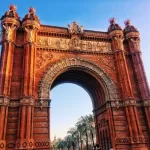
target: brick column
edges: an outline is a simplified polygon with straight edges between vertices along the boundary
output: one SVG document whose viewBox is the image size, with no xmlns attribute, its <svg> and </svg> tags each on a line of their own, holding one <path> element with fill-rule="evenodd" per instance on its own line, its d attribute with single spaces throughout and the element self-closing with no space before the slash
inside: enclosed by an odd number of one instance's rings
<svg viewBox="0 0 150 150">
<path fill-rule="evenodd" d="M 0 116 L 0 130 L 1 128 L 0 133 L 0 150 L 6 150 L 6 130 L 7 122 L 8 110 L 9 102 L 9 98 L 7 97 L 0 96 L 0 113 L 1 111 Z"/>
<path fill-rule="evenodd" d="M 8 12 L 7 15 L 2 16 L 1 20 L 2 28 L 2 32 L 3 32 L 1 41 L 0 41 L 2 45 L 1 59 L 0 62 L 1 62 L 0 67 L 0 150 L 5 150 L 6 148 L 6 133 L 8 114 L 8 109 L 10 98 L 10 91 L 12 75 L 13 62 L 14 54 L 14 50 L 16 38 L 16 31 L 20 24 L 20 23 L 17 17 L 16 19 L 15 16 L 10 17 L 9 14 Z M 16 10 L 15 6 L 11 5 L 10 8 L 9 12 L 14 12 L 14 14 Z"/>
<path fill-rule="evenodd" d="M 126 34 L 126 40 L 128 41 L 129 49 L 130 53 L 132 57 L 132 59 L 135 75 L 140 93 L 140 98 L 141 96 L 142 103 L 144 106 L 144 108 L 146 116 L 147 122 L 149 129 L 149 134 L 147 135 L 150 135 L 150 104 L 150 91 L 146 76 L 144 69 L 144 67 L 141 54 L 140 47 L 140 41 L 139 32 L 132 31 L 127 33 Z"/>
<path fill-rule="evenodd" d="M 36 46 L 35 48 L 36 36 L 37 32 L 40 26 L 39 22 L 36 22 L 39 20 L 36 20 L 35 10 L 34 8 L 30 8 L 29 11 L 29 12 L 24 18 L 22 23 L 22 27 L 24 30 L 24 47 L 23 66 L 23 74 L 22 93 L 22 97 L 20 101 L 21 104 L 20 109 L 20 118 L 19 122 L 20 122 L 18 129 L 18 139 L 16 145 L 16 149 L 32 149 L 34 148 L 33 131 L 33 122 L 34 104 L 35 100 L 34 96 L 35 84 L 35 52 Z"/>
<path fill-rule="evenodd" d="M 147 149 L 144 143 L 140 142 L 141 138 L 142 138 L 143 141 L 143 137 L 138 115 L 137 111 L 136 100 L 135 100 L 132 88 L 131 81 L 129 74 L 128 68 L 126 60 L 126 53 L 124 49 L 123 44 L 124 35 L 122 30 L 117 23 L 116 25 L 114 21 L 115 20 L 111 20 L 112 25 L 110 26 L 111 28 L 111 30 L 109 30 L 109 36 L 111 40 L 112 44 L 112 50 L 113 48 L 116 64 L 116 66 L 118 74 L 118 78 L 119 80 L 122 93 L 121 97 L 125 107 L 125 110 L 128 124 L 129 134 L 129 138 L 128 140 L 130 141 L 131 147 L 132 150 L 147 150 Z M 138 148 L 141 147 L 143 148 Z M 114 27 L 116 28 L 113 28 Z"/>
<path fill-rule="evenodd" d="M 125 109 L 127 120 L 129 132 L 130 136 L 129 141 L 132 143 L 134 139 L 136 139 L 140 134 L 141 136 L 141 131 L 138 118 L 137 117 L 137 110 L 135 105 L 136 103 L 133 93 L 130 79 L 127 65 L 125 53 L 123 45 L 123 39 L 124 37 L 123 32 L 121 28 L 118 24 L 115 23 L 115 19 L 113 17 L 110 21 L 110 26 L 108 30 L 109 32 L 109 36 L 111 40 L 112 46 L 112 50 L 113 48 L 116 64 L 116 66 L 118 74 L 118 78 L 119 80 L 122 93 L 121 98 L 122 96 L 122 101 L 123 101 L 125 105 Z"/>
<path fill-rule="evenodd" d="M 20 118 L 18 130 L 19 131 L 18 135 L 18 139 L 16 143 L 16 149 L 33 149 L 34 144 L 33 135 L 33 119 L 34 103 L 34 99 L 32 97 L 28 97 L 26 96 L 22 98 L 20 102 L 21 106 L 20 104 Z"/>
</svg>

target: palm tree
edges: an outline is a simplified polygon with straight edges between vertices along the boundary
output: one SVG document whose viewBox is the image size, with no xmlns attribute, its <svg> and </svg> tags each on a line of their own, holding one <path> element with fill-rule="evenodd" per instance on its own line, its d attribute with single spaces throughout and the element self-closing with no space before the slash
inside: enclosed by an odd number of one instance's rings
<svg viewBox="0 0 150 150">
<path fill-rule="evenodd" d="M 93 148 L 95 144 L 94 145 L 94 140 L 96 135 L 95 134 L 95 127 L 93 114 L 92 116 L 91 114 L 87 116 L 87 122 L 89 127 L 90 133 L 91 136 L 90 136 L 92 140 Z"/>
<path fill-rule="evenodd" d="M 77 131 L 77 128 L 70 128 L 67 133 L 68 134 L 71 136 L 71 139 L 73 150 L 75 149 L 75 146 L 79 145 L 79 135 Z"/>
<path fill-rule="evenodd" d="M 59 140 L 56 147 L 58 148 L 56 149 L 64 149 L 66 146 L 66 142 L 63 140 Z"/>
<path fill-rule="evenodd" d="M 72 145 L 73 149 L 74 150 L 75 149 L 76 143 L 76 142 L 72 135 L 69 135 L 65 137 L 65 139 L 67 146 L 68 150 L 69 150 Z"/>
<path fill-rule="evenodd" d="M 83 144 L 84 140 L 86 144 L 86 149 L 88 150 L 89 148 L 89 140 L 90 140 L 94 148 L 94 140 L 96 135 L 95 134 L 94 119 L 93 115 L 89 114 L 91 115 L 82 116 L 80 117 L 78 122 L 77 122 L 75 127 L 74 128 L 70 128 L 67 133 L 68 135 L 63 142 L 60 142 L 59 147 L 62 147 L 62 149 L 66 147 L 69 149 L 67 150 L 69 150 L 72 145 L 73 149 L 74 150 L 77 145 L 79 146 L 79 150 L 82 150 L 83 148 Z"/>
<path fill-rule="evenodd" d="M 81 149 L 82 150 L 83 148 L 83 138 L 82 140 L 83 136 L 83 124 L 79 122 L 78 121 L 76 125 L 77 129 L 77 130 L 79 134 L 79 138 Z"/>
<path fill-rule="evenodd" d="M 89 146 L 88 140 L 89 142 L 89 137 L 93 138 L 92 139 L 93 146 L 94 148 L 94 137 L 95 133 L 94 135 L 95 131 L 94 124 L 94 120 L 93 115 L 88 115 L 84 116 L 80 116 L 82 117 L 78 120 L 80 121 L 77 123 L 82 125 L 82 130 L 86 138 L 86 144 L 87 150 L 88 150 L 88 144 Z"/>
</svg>

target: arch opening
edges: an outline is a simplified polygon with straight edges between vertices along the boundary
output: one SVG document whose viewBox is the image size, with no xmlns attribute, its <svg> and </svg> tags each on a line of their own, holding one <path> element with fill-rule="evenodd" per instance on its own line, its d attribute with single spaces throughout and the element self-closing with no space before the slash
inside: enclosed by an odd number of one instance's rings
<svg viewBox="0 0 150 150">
<path fill-rule="evenodd" d="M 106 95 L 104 89 L 104 88 L 100 82 L 88 72 L 84 69 L 75 67 L 73 68 L 68 69 L 56 77 L 53 82 L 51 86 L 51 90 L 58 85 L 64 83 L 72 83 L 76 84 L 80 86 L 85 90 L 86 90 L 90 97 L 92 101 L 93 107 L 93 109 L 95 109 L 104 103 L 105 99 L 106 99 Z"/>
<path fill-rule="evenodd" d="M 76 124 L 82 116 L 92 115 L 92 102 L 90 97 L 86 90 L 85 90 L 80 86 L 76 84 L 72 83 L 62 83 L 55 86 L 51 89 L 51 100 L 52 98 L 51 105 L 50 116 L 51 122 L 50 120 L 51 126 L 51 131 L 50 136 L 51 134 L 51 139 L 53 142 L 54 137 L 57 137 L 57 139 L 62 138 L 60 139 L 64 139 L 67 134 L 68 131 L 73 128 L 75 129 L 76 128 Z"/>
</svg>

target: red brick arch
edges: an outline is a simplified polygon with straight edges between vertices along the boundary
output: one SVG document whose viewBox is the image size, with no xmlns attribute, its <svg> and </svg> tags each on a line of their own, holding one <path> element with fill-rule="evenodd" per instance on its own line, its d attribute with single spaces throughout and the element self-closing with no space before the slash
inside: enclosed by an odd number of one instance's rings
<svg viewBox="0 0 150 150">
<path fill-rule="evenodd" d="M 102 150 L 107 150 L 111 148 L 115 150 L 148 150 L 150 146 L 150 90 L 147 81 L 141 57 L 140 38 L 139 32 L 134 26 L 130 24 L 130 20 L 126 21 L 126 26 L 124 30 L 116 23 L 114 17 L 110 21 L 110 25 L 107 32 L 84 30 L 76 21 L 69 25 L 68 28 L 51 26 L 45 25 L 41 25 L 39 20 L 35 13 L 35 9 L 31 7 L 27 15 L 21 20 L 17 14 L 15 5 L 10 5 L 9 10 L 1 17 L 2 35 L 0 43 L 2 47 L 0 62 L 0 150 L 18 150 L 22 149 L 27 150 L 31 149 L 38 150 L 50 150 L 50 97 L 50 90 L 64 79 L 64 80 L 71 75 L 70 80 L 75 82 L 79 79 L 91 93 L 92 96 L 97 100 L 94 106 L 94 110 L 96 130 L 96 140 Z M 87 77 L 90 77 L 90 81 L 86 84 Z M 84 74 L 86 78 L 82 81 Z M 45 72 L 46 68 L 50 69 Z M 103 102 L 99 103 L 102 98 Z"/>
<path fill-rule="evenodd" d="M 46 72 L 43 77 L 40 83 L 39 88 L 39 96 L 42 98 L 48 98 L 50 97 L 49 92 L 52 84 L 55 79 L 59 74 L 63 72 L 63 70 L 70 68 L 78 67 L 89 70 L 90 71 L 96 75 L 102 82 L 104 85 L 106 89 L 105 91 L 107 92 L 106 95 L 106 100 L 116 100 L 118 99 L 117 94 L 116 88 L 112 80 L 103 69 L 102 69 L 95 64 L 85 59 L 77 58 L 65 58 L 67 59 L 63 59 L 56 63 L 51 66 L 50 67 Z"/>
</svg>

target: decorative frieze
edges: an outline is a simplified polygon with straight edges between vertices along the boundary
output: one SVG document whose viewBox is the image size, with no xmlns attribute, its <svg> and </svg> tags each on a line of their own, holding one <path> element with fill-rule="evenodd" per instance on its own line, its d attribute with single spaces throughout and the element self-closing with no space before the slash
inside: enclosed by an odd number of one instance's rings
<svg viewBox="0 0 150 150">
<path fill-rule="evenodd" d="M 61 28 L 50 26 L 41 25 L 40 28 L 40 32 L 44 31 L 48 32 L 57 33 L 62 33 L 67 34 L 68 33 L 68 29 L 67 28 L 63 28 L 59 27 Z"/>
<path fill-rule="evenodd" d="M 31 97 L 24 97 L 20 100 L 20 104 L 23 105 L 27 105 L 28 106 L 29 105 L 34 106 L 34 99 Z"/>
<path fill-rule="evenodd" d="M 8 23 L 9 24 L 13 24 L 17 26 L 18 28 L 20 25 L 20 21 L 15 19 L 16 18 L 7 17 L 3 19 L 1 23 L 2 24 Z"/>
<path fill-rule="evenodd" d="M 148 106 L 150 107 L 150 99 L 146 100 L 145 101 L 144 99 L 143 104 L 145 107 Z"/>
<path fill-rule="evenodd" d="M 149 138 L 144 136 L 139 136 L 137 137 L 130 137 L 126 138 L 128 137 L 122 138 L 116 138 L 115 142 L 116 140 L 116 144 L 126 144 L 137 143 L 141 144 L 139 143 L 149 143 Z"/>
<path fill-rule="evenodd" d="M 149 106 L 150 108 L 150 100 L 147 100 L 137 101 L 133 99 L 129 99 L 131 100 L 119 100 L 121 101 L 117 100 L 110 100 L 106 102 L 106 106 L 107 108 L 112 107 L 120 108 L 120 107 L 135 106 L 140 107 L 145 106 Z"/>
<path fill-rule="evenodd" d="M 51 100 L 49 99 L 43 99 L 35 100 L 31 98 L 24 98 L 20 100 L 13 100 L 5 99 L 5 100 L 0 98 L 0 105 L 4 105 L 10 107 L 20 107 L 22 105 L 31 105 L 35 107 L 39 107 L 42 108 L 46 107 L 50 107 Z M 100 109 L 105 110 L 107 108 L 112 107 L 117 108 L 131 106 L 144 107 L 142 106 L 149 107 L 150 107 L 150 100 L 147 100 L 137 101 L 133 99 L 127 100 L 119 100 L 115 99 L 117 100 L 107 100 L 103 106 L 102 105 L 103 109 L 102 108 Z"/>
<path fill-rule="evenodd" d="M 55 33 L 68 35 L 69 31 L 68 33 L 68 28 L 62 27 L 47 26 L 41 25 L 39 33 L 40 32 L 44 32 L 49 33 L 47 32 L 51 33 Z M 101 38 L 108 39 L 108 33 L 107 32 L 103 33 L 105 32 L 96 31 L 84 30 L 84 35 L 82 36 L 87 37 L 96 37 Z"/>
<path fill-rule="evenodd" d="M 28 140 L 18 140 L 16 143 L 16 148 L 14 149 L 20 149 L 18 150 L 23 149 L 33 149 L 34 145 L 34 140 L 32 139 Z"/>
<path fill-rule="evenodd" d="M 35 147 L 38 148 L 49 148 L 50 146 L 50 141 L 46 140 L 48 141 L 36 141 L 35 143 Z"/>
<path fill-rule="evenodd" d="M 35 107 L 40 107 L 42 109 L 44 107 L 50 107 L 51 100 L 49 99 L 39 99 L 41 100 L 36 100 L 35 103 Z"/>
<path fill-rule="evenodd" d="M 102 42 L 88 41 L 76 39 L 77 38 L 71 39 L 55 38 L 50 37 L 46 37 L 38 36 L 37 41 L 37 47 L 41 47 L 53 49 L 65 51 L 66 50 L 81 50 L 87 52 L 85 51 L 100 52 L 107 53 L 112 52 L 111 48 L 111 44 L 107 42 Z"/>
<path fill-rule="evenodd" d="M 9 106 L 10 100 L 8 97 L 2 97 L 4 96 L 0 97 L 0 106 Z"/>
</svg>

